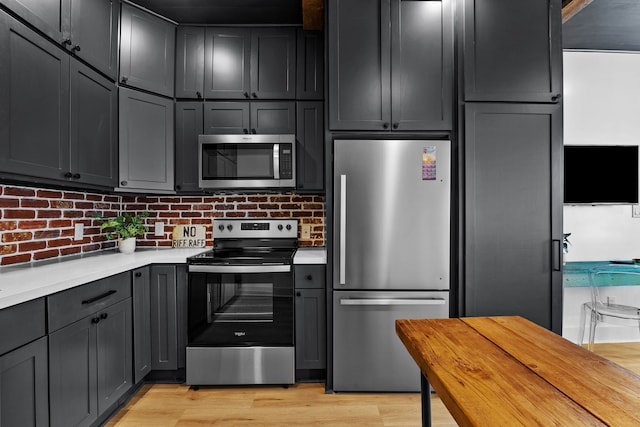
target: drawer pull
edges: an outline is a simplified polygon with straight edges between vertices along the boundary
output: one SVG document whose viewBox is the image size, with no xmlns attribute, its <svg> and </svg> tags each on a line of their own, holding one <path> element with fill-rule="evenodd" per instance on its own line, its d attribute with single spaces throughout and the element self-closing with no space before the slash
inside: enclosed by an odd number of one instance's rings
<svg viewBox="0 0 640 427">
<path fill-rule="evenodd" d="M 118 292 L 115 290 L 110 290 L 100 295 L 82 301 L 82 304 L 90 304 L 97 301 L 107 297 Z"/>
</svg>

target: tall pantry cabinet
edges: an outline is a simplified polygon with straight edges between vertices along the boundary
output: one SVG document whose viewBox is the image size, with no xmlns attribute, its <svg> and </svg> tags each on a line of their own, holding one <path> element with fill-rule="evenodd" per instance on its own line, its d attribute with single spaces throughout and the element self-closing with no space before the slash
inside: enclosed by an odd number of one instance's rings
<svg viewBox="0 0 640 427">
<path fill-rule="evenodd" d="M 462 207 L 463 228 L 460 314 L 466 316 L 521 315 L 557 333 L 561 333 L 562 307 L 561 261 L 562 215 L 562 109 L 561 0 L 462 0 L 459 21 L 464 24 L 458 31 L 463 43 L 460 58 L 463 86 L 460 96 L 461 118 L 459 123 L 463 156 Z"/>
</svg>

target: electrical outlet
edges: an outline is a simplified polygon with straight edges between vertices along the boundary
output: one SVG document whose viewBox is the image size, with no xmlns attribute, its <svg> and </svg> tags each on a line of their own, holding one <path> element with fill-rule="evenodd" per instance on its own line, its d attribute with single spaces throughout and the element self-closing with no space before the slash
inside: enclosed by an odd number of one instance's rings
<svg viewBox="0 0 640 427">
<path fill-rule="evenodd" d="M 84 236 L 84 224 L 82 223 L 76 223 L 74 229 L 74 240 L 79 241 L 77 240 L 82 240 Z"/>
<path fill-rule="evenodd" d="M 154 227 L 154 236 L 159 237 L 163 237 L 164 235 L 164 222 L 155 222 Z"/>
<path fill-rule="evenodd" d="M 310 239 L 311 227 L 310 225 L 302 225 L 301 230 L 301 238 L 305 240 L 309 240 Z"/>
<path fill-rule="evenodd" d="M 640 218 L 640 204 L 636 204 L 632 205 L 632 217 L 635 218 Z"/>
</svg>

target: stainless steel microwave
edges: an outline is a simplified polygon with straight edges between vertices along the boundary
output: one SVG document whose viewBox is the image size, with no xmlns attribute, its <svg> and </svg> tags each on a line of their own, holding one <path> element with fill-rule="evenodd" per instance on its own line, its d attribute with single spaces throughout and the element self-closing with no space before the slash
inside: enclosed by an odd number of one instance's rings
<svg viewBox="0 0 640 427">
<path fill-rule="evenodd" d="M 295 135 L 274 135 L 235 134 L 231 135 L 198 135 L 199 159 L 199 186 L 204 189 L 250 189 L 291 188 L 295 187 L 296 165 Z"/>
</svg>

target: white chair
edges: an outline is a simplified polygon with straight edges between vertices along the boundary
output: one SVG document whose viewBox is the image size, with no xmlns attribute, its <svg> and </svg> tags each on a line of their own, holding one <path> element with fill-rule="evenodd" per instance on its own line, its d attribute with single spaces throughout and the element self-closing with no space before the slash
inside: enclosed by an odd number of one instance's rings
<svg viewBox="0 0 640 427">
<path fill-rule="evenodd" d="M 638 327 L 640 331 L 640 307 L 609 303 L 611 302 L 601 300 L 599 293 L 599 287 L 617 285 L 640 285 L 640 267 L 613 264 L 606 266 L 593 268 L 589 272 L 589 278 L 591 301 L 584 303 L 582 307 L 579 337 L 579 345 L 583 345 L 586 318 L 589 313 L 589 336 L 588 349 L 592 350 L 595 337 L 596 327 L 599 322 L 605 322 L 611 318 L 631 320 L 638 322 Z"/>
</svg>

